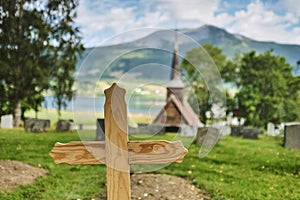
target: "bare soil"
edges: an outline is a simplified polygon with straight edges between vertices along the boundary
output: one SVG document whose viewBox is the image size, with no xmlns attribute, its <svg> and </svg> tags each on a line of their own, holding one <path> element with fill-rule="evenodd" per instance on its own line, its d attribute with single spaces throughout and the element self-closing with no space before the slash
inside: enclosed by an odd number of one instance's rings
<svg viewBox="0 0 300 200">
<path fill-rule="evenodd" d="M 179 177 L 162 174 L 135 174 L 131 176 L 131 199 L 136 200 L 195 200 L 207 200 L 211 199 L 209 195 L 203 191 L 193 185 L 184 179 Z"/>
<path fill-rule="evenodd" d="M 47 175 L 47 171 L 43 169 L 31 166 L 18 161 L 0 160 L 0 191 L 11 191 L 20 185 L 32 184 L 31 183 L 38 177 Z"/>
<path fill-rule="evenodd" d="M 184 179 L 179 177 L 162 174 L 133 174 L 131 177 L 131 199 L 134 200 L 202 200 L 207 200 L 211 199 L 209 195 L 205 192 L 199 189 Z M 31 166 L 18 161 L 6 161 L 0 160 L 0 191 L 11 191 L 15 188 L 21 185 L 32 184 L 37 177 L 47 175 L 47 171 L 43 169 Z M 100 199 L 106 199 L 104 194 Z"/>
</svg>

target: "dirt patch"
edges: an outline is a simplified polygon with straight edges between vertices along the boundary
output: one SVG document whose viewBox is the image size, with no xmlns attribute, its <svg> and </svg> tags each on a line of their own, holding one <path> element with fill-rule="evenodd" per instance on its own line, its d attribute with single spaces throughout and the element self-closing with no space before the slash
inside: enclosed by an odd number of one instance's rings
<svg viewBox="0 0 300 200">
<path fill-rule="evenodd" d="M 132 193 L 131 195 L 131 199 L 136 200 L 176 200 L 206 200 L 211 199 L 209 195 L 198 188 L 191 184 L 185 179 L 179 177 L 162 174 L 136 174 L 131 176 L 131 189 Z"/>
<path fill-rule="evenodd" d="M 18 161 L 8 161 L 0 160 L 0 191 L 10 191 L 19 186 L 19 185 L 23 185 L 30 184 L 38 177 L 47 175 L 47 171 L 43 169 L 34 167 L 23 163 Z"/>
<path fill-rule="evenodd" d="M 188 181 L 184 179 L 179 177 L 162 174 L 135 174 L 131 176 L 131 199 L 134 200 L 189 200 L 207 200 L 211 199 L 209 195 L 188 182 Z M 47 175 L 47 171 L 43 169 L 35 167 L 16 161 L 0 161 L 0 191 L 11 191 L 20 185 L 30 184 L 38 177 Z M 103 195 L 100 199 L 107 199 Z"/>
</svg>

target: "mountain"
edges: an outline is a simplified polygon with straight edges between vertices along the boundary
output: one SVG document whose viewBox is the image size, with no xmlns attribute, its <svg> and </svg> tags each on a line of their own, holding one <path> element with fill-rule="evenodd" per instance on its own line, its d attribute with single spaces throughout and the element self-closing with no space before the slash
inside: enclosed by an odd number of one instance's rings
<svg viewBox="0 0 300 200">
<path fill-rule="evenodd" d="M 126 72 L 135 78 L 148 79 L 155 79 L 160 80 L 167 79 L 170 75 L 170 69 L 172 58 L 174 38 L 174 32 L 166 30 L 160 30 L 140 39 L 130 42 L 120 44 L 86 49 L 83 58 L 78 63 L 78 70 L 80 68 L 77 79 L 86 81 L 100 77 L 119 77 Z M 273 50 L 274 54 L 285 57 L 290 64 L 295 67 L 297 62 L 300 58 L 300 45 L 281 44 L 273 42 L 269 42 L 257 41 L 238 34 L 232 34 L 223 29 L 210 25 L 205 25 L 195 29 L 182 29 L 178 30 L 179 54 L 184 57 L 185 52 L 196 46 L 195 42 L 200 44 L 209 43 L 214 45 L 222 49 L 224 54 L 231 58 L 237 53 L 242 53 L 254 50 L 260 54 L 268 50 Z M 161 70 L 163 66 L 164 70 Z"/>
</svg>

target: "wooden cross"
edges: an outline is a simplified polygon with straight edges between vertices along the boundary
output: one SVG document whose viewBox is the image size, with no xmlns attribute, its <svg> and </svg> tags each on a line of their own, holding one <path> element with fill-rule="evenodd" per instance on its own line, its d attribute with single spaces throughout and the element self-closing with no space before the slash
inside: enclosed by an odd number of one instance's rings
<svg viewBox="0 0 300 200">
<path fill-rule="evenodd" d="M 127 108 L 125 101 L 125 89 L 121 88 L 115 83 L 112 86 L 104 91 L 106 97 L 106 101 L 104 106 L 105 128 L 105 141 L 85 142 L 71 142 L 66 144 L 56 143 L 49 156 L 53 157 L 56 164 L 65 163 L 75 165 L 106 164 L 107 170 L 106 168 L 107 188 L 107 200 L 130 200 L 130 164 L 163 164 L 172 162 L 176 162 L 180 163 L 188 152 L 184 147 L 180 141 L 171 142 L 163 140 L 141 141 L 128 141 Z"/>
</svg>

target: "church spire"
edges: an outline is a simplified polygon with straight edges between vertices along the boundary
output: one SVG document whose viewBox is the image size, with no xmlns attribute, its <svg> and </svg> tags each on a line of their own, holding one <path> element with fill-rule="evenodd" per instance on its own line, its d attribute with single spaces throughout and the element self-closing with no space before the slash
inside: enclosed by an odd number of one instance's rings
<svg viewBox="0 0 300 200">
<path fill-rule="evenodd" d="M 167 86 L 167 100 L 169 99 L 171 95 L 175 95 L 175 97 L 181 101 L 183 101 L 184 89 L 184 84 L 181 78 L 180 68 L 179 64 L 179 60 L 178 55 L 179 55 L 177 33 L 176 31 L 175 33 L 174 48 L 172 64 L 171 69 L 171 79 L 168 85 Z"/>
<path fill-rule="evenodd" d="M 172 64 L 171 79 L 172 80 L 177 79 L 181 79 L 180 74 L 179 62 L 178 55 L 179 53 L 178 48 L 178 44 L 177 31 L 175 31 L 175 35 L 174 48 Z"/>
</svg>

